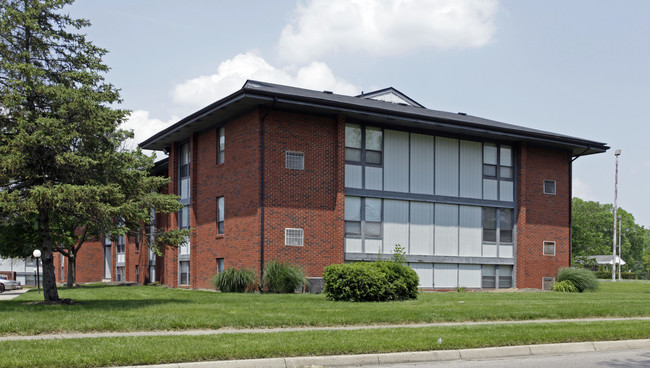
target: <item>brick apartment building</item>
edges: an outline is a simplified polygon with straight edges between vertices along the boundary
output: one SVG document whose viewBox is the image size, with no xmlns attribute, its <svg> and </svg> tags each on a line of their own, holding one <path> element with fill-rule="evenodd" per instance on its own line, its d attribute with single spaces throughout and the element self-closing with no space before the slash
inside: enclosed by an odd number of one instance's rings
<svg viewBox="0 0 650 368">
<path fill-rule="evenodd" d="M 141 148 L 164 151 L 170 156 L 156 165 L 155 173 L 171 178 L 168 192 L 178 194 L 185 207 L 177 214 L 156 217 L 157 226 L 189 227 L 193 230 L 186 246 L 168 250 L 160 258 L 148 251 L 141 238 L 87 245 L 78 261 L 78 282 L 105 280 L 143 282 L 157 281 L 173 287 L 210 288 L 209 279 L 225 267 L 250 267 L 258 272 L 272 259 L 302 265 L 309 277 L 320 277 L 325 266 L 335 263 L 375 260 L 380 255 L 388 258 L 396 243 L 406 248 L 409 265 L 418 273 L 422 288 L 549 288 L 558 269 L 571 263 L 571 162 L 582 155 L 605 152 L 609 148 L 603 143 L 531 129 L 468 115 L 429 110 L 393 88 L 352 97 L 249 80 L 240 90 L 196 112 L 141 143 Z"/>
</svg>

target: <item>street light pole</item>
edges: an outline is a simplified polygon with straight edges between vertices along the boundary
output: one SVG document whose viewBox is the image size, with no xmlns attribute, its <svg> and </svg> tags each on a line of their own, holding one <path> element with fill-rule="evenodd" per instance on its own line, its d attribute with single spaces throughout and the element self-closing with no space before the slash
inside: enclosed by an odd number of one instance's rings
<svg viewBox="0 0 650 368">
<path fill-rule="evenodd" d="M 40 276 L 39 263 L 39 259 L 41 256 L 41 251 L 37 249 L 33 251 L 33 256 L 35 259 L 36 267 L 37 277 L 36 281 L 37 285 L 38 294 L 40 294 Z"/>
<path fill-rule="evenodd" d="M 618 266 L 618 279 L 620 282 L 621 278 L 621 271 L 622 251 L 622 244 L 621 240 L 622 236 L 622 222 L 621 215 L 618 215 L 618 223 L 619 227 L 618 236 L 618 255 L 619 259 Z"/>
<path fill-rule="evenodd" d="M 615 176 L 615 186 L 614 209 L 614 222 L 613 245 L 613 249 L 612 272 L 612 281 L 616 282 L 616 252 L 617 230 L 617 203 L 618 181 L 618 163 L 620 154 L 622 150 L 618 149 L 615 152 L 616 163 Z"/>
</svg>

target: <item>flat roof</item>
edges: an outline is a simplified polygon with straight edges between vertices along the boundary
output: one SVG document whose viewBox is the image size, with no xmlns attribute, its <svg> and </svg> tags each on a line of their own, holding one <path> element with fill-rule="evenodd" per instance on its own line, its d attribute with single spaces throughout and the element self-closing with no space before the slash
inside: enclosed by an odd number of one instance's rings
<svg viewBox="0 0 650 368">
<path fill-rule="evenodd" d="M 318 91 L 251 80 L 248 80 L 240 90 L 197 111 L 140 143 L 142 149 L 163 150 L 170 147 L 173 143 L 187 139 L 193 133 L 211 129 L 255 108 L 274 108 L 293 111 L 326 115 L 344 115 L 350 121 L 425 132 L 441 135 L 459 136 L 484 140 L 493 140 L 509 142 L 530 142 L 552 147 L 570 150 L 574 156 L 579 156 L 605 152 L 609 147 L 604 143 L 510 124 L 461 113 L 454 113 L 428 109 L 423 107 L 375 100 L 361 96 L 349 96 L 336 94 L 328 91 Z"/>
</svg>

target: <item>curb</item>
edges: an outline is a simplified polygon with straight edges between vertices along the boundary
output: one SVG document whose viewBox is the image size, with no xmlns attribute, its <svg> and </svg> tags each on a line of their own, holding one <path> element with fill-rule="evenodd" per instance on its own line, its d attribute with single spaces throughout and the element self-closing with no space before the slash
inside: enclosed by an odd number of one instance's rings
<svg viewBox="0 0 650 368">
<path fill-rule="evenodd" d="M 578 353 L 623 350 L 650 349 L 650 339 L 637 340 L 606 341 L 514 346 L 472 349 L 390 353 L 378 354 L 323 356 L 279 358 L 261 359 L 200 362 L 181 363 L 143 366 L 119 367 L 123 368 L 260 368 L 288 368 L 350 366 L 377 365 L 442 361 L 465 360 L 474 360 L 509 357 L 528 356 L 555 355 L 565 353 Z"/>
</svg>

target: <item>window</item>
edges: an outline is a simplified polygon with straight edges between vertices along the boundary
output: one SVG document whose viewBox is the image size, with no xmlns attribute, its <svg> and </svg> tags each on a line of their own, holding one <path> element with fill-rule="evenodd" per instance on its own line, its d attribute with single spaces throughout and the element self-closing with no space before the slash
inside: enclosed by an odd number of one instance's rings
<svg viewBox="0 0 650 368">
<path fill-rule="evenodd" d="M 217 234 L 219 235 L 223 235 L 224 233 L 224 220 L 225 214 L 224 201 L 224 197 L 222 196 L 217 198 Z"/>
<path fill-rule="evenodd" d="M 382 239 L 382 200 L 377 198 L 366 198 L 347 196 L 345 198 L 345 233 L 346 237 L 360 237 Z"/>
<path fill-rule="evenodd" d="M 304 240 L 304 230 L 299 228 L 285 228 L 285 245 L 290 246 L 303 246 Z"/>
<path fill-rule="evenodd" d="M 217 272 L 219 273 L 224 271 L 225 267 L 225 265 L 224 258 L 218 258 L 216 259 L 217 267 Z"/>
<path fill-rule="evenodd" d="M 345 131 L 345 143 L 346 147 L 345 154 L 345 161 L 352 162 L 361 163 L 361 151 L 362 133 L 360 125 L 354 124 L 346 124 Z"/>
<path fill-rule="evenodd" d="M 125 280 L 125 267 L 121 266 L 117 266 L 119 267 L 116 267 L 116 281 L 119 282 L 124 282 Z"/>
<path fill-rule="evenodd" d="M 546 290 L 548 291 L 552 290 L 552 287 L 555 281 L 555 279 L 551 277 L 544 277 L 542 280 L 542 290 Z"/>
<path fill-rule="evenodd" d="M 544 194 L 556 195 L 556 181 L 552 180 L 544 180 Z"/>
<path fill-rule="evenodd" d="M 135 267 L 136 283 L 139 283 L 140 281 L 140 274 L 139 265 L 136 265 Z"/>
<path fill-rule="evenodd" d="M 365 143 L 366 163 L 374 165 L 382 165 L 383 138 L 382 138 L 383 134 L 381 128 L 370 127 L 366 127 L 365 132 Z"/>
<path fill-rule="evenodd" d="M 297 152 L 285 151 L 285 168 L 289 169 L 298 170 L 304 170 L 304 152 Z"/>
<path fill-rule="evenodd" d="M 497 208 L 483 208 L 483 242 L 497 242 L 497 225 L 496 218 Z"/>
<path fill-rule="evenodd" d="M 483 209 L 483 242 L 488 242 L 513 243 L 513 209 L 501 209 L 485 207 Z M 497 217 L 499 221 L 497 223 Z"/>
<path fill-rule="evenodd" d="M 498 268 L 499 278 L 498 276 L 499 284 L 499 288 L 511 288 L 512 286 L 512 271 L 513 267 L 512 266 L 508 266 L 500 265 Z"/>
<path fill-rule="evenodd" d="M 486 288 L 491 289 L 496 288 L 496 266 L 492 265 L 483 265 L 482 268 L 482 288 Z"/>
<path fill-rule="evenodd" d="M 179 262 L 179 284 L 182 285 L 189 285 L 189 279 L 190 265 L 189 261 L 183 261 Z"/>
<path fill-rule="evenodd" d="M 222 164 L 224 163 L 225 153 L 225 127 L 222 127 L 218 129 L 218 135 L 217 164 Z"/>
<path fill-rule="evenodd" d="M 514 201 L 514 169 L 513 150 L 511 146 L 491 143 L 483 143 L 483 199 L 509 201 Z"/>
<path fill-rule="evenodd" d="M 543 255 L 555 256 L 555 247 L 556 243 L 553 241 L 544 241 L 543 244 Z"/>
<path fill-rule="evenodd" d="M 138 252 L 139 252 L 140 248 L 141 234 L 142 233 L 138 232 L 135 237 L 135 251 Z"/>
</svg>

